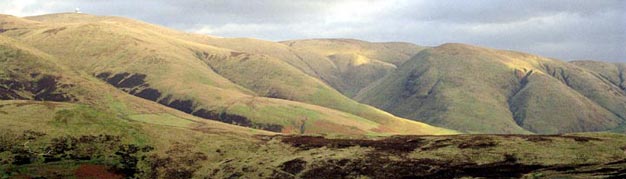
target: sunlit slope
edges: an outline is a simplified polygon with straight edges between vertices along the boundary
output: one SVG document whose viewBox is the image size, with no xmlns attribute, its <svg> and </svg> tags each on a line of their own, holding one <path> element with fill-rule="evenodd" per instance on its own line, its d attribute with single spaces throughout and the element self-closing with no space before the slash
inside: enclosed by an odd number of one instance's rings
<svg viewBox="0 0 626 179">
<path fill-rule="evenodd" d="M 16 126 L 12 130 L 22 129 L 27 130 L 57 130 L 53 132 L 66 134 L 79 131 L 85 133 L 90 131 L 95 133 L 103 132 L 122 124 L 132 126 L 128 123 L 140 123 L 155 124 L 182 127 L 190 129 L 198 128 L 204 128 L 216 131 L 228 131 L 238 134 L 270 134 L 270 133 L 242 127 L 235 126 L 214 121 L 204 120 L 164 106 L 122 92 L 102 81 L 87 74 L 59 65 L 59 59 L 33 48 L 3 36 L 0 36 L 0 65 L 0 99 L 2 99 L 2 115 L 0 123 L 4 126 Z M 75 128 L 62 128 L 61 124 L 52 120 L 63 120 L 56 114 L 59 110 L 75 108 L 77 113 L 66 116 L 71 118 L 92 117 L 94 121 L 87 121 L 83 123 L 76 121 L 64 121 L 76 124 Z M 100 120 L 101 114 L 116 116 L 117 119 L 104 118 Z M 109 122 L 113 126 L 106 126 Z M 81 129 L 80 125 L 86 127 Z"/>
<path fill-rule="evenodd" d="M 388 63 L 395 65 L 399 65 L 408 60 L 414 55 L 425 48 L 425 47 L 420 46 L 408 43 L 398 42 L 370 42 L 353 39 L 306 39 L 304 40 L 293 40 L 280 42 L 295 49 L 299 49 L 308 51 L 326 56 L 330 56 L 340 54 L 358 54 L 367 58 L 372 61 L 378 61 Z M 368 63 L 362 60 L 361 63 Z"/>
<path fill-rule="evenodd" d="M 362 89 L 372 83 L 380 79 L 394 70 L 401 64 L 425 48 L 423 47 L 408 43 L 394 42 L 377 43 L 351 39 L 312 39 L 310 40 L 300 40 L 284 41 L 280 43 L 287 45 L 296 51 L 306 52 L 320 56 L 332 62 L 336 76 L 340 80 L 333 86 L 347 96 L 352 97 Z M 308 58 L 305 54 L 302 58 Z"/>
<path fill-rule="evenodd" d="M 209 66 L 218 73 L 234 82 L 254 91 L 263 96 L 303 102 L 323 106 L 353 114 L 387 126 L 385 130 L 399 130 L 404 131 L 410 128 L 399 129 L 406 120 L 394 116 L 385 112 L 372 107 L 358 103 L 347 97 L 315 78 L 309 76 L 283 61 L 270 56 L 257 55 L 241 52 L 233 52 L 230 58 L 214 56 L 204 52 L 198 52 L 198 57 L 206 61 Z"/>
<path fill-rule="evenodd" d="M 390 68 L 374 77 L 362 77 L 361 79 L 368 81 L 361 86 L 367 85 L 389 73 L 395 66 L 385 62 L 372 60 L 360 55 L 362 62 L 344 62 L 329 60 L 329 58 L 339 58 L 342 52 L 353 54 L 361 53 L 373 56 L 384 56 L 377 53 L 388 53 L 397 46 L 396 52 L 412 53 L 422 49 L 417 46 L 403 43 L 383 43 L 377 44 L 354 40 L 315 40 L 326 42 L 337 43 L 338 49 L 334 51 L 326 50 L 325 54 L 311 46 L 302 47 L 302 49 L 293 49 L 282 44 L 253 39 L 204 38 L 200 41 L 207 44 L 237 49 L 243 52 L 233 52 L 232 58 L 215 56 L 204 52 L 198 52 L 197 56 L 205 61 L 218 73 L 234 82 L 254 91 L 263 96 L 299 101 L 324 106 L 346 112 L 392 126 L 399 126 L 392 123 L 402 123 L 401 119 L 382 111 L 356 102 L 344 96 L 324 83 L 329 81 L 324 76 L 344 70 L 353 69 L 346 66 L 363 65 L 357 63 L 375 63 L 375 66 L 386 66 Z M 333 79 L 339 79 L 351 82 L 358 81 L 358 79 L 351 79 L 344 76 L 334 76 Z M 308 67 L 313 67 L 315 75 L 306 74 Z M 384 60 L 397 60 L 404 57 L 388 57 Z M 303 67 L 298 67 L 299 62 L 308 63 Z M 328 65 L 311 65 L 312 62 L 320 63 Z M 313 78 L 317 74 L 320 79 Z"/>
<path fill-rule="evenodd" d="M 60 63 L 80 71 L 93 75 L 126 92 L 179 110 L 196 116 L 244 126 L 286 133 L 370 134 L 411 133 L 417 134 L 436 133 L 445 130 L 395 117 L 381 111 L 363 112 L 383 116 L 383 119 L 370 119 L 363 115 L 346 113 L 332 109 L 304 103 L 277 99 L 260 97 L 257 92 L 241 86 L 215 72 L 199 54 L 222 59 L 236 59 L 238 52 L 228 49 L 201 44 L 194 41 L 186 40 L 186 35 L 180 35 L 160 28 L 152 29 L 150 25 L 141 24 L 127 25 L 133 21 L 120 21 L 116 18 L 72 21 L 71 14 L 53 14 L 30 19 L 43 19 L 39 26 L 18 29 L 7 31 L 1 34 L 17 39 L 58 57 Z M 53 20 L 56 15 L 64 21 Z M 365 106 L 354 102 L 359 106 Z"/>
<path fill-rule="evenodd" d="M 612 130 L 624 122 L 623 116 L 626 116 L 626 93 L 617 87 L 606 83 L 588 70 L 560 61 L 522 53 L 484 48 L 460 44 L 447 44 L 421 52 L 380 83 L 357 96 L 360 101 L 379 107 L 396 115 L 467 132 L 480 133 L 555 133 Z"/>
<path fill-rule="evenodd" d="M 400 64 L 425 48 L 419 46 L 407 43 L 392 42 L 386 43 L 375 43 L 357 40 L 347 39 L 326 39 L 304 40 L 285 41 L 279 43 L 255 39 L 245 38 L 227 38 L 199 37 L 192 40 L 202 43 L 254 54 L 261 54 L 273 57 L 285 62 L 290 65 L 311 76 L 319 79 L 347 96 L 351 97 L 364 87 L 388 74 Z"/>
</svg>

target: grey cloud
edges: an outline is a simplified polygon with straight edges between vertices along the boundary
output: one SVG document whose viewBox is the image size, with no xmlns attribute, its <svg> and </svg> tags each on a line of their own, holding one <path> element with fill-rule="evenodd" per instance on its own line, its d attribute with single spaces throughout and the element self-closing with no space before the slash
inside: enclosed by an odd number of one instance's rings
<svg viewBox="0 0 626 179">
<path fill-rule="evenodd" d="M 469 1 L 447 0 L 442 0 L 438 1 L 410 1 L 411 5 L 401 12 L 406 12 L 402 16 L 414 18 L 418 18 L 422 20 L 430 20 L 446 22 L 465 23 L 498 23 L 519 21 L 523 21 L 538 16 L 542 16 L 559 13 L 572 13 L 587 16 L 610 11 L 623 11 L 624 1 L 619 1 L 601 0 L 601 1 L 575 0 L 519 0 L 515 1 L 495 0 Z"/>
<path fill-rule="evenodd" d="M 163 0 L 141 1 L 117 0 L 100 1 L 90 0 L 24 0 L 0 4 L 0 13 L 13 13 L 17 15 L 34 15 L 41 13 L 67 12 L 79 7 L 88 14 L 124 16 L 162 25 L 181 30 L 230 37 L 251 37 L 272 40 L 281 40 L 311 38 L 355 38 L 373 41 L 406 41 L 422 45 L 436 45 L 448 42 L 460 42 L 504 49 L 523 51 L 566 60 L 575 59 L 589 59 L 626 62 L 626 1 L 614 0 L 476 0 L 470 1 L 448 0 L 428 1 L 406 0 L 311 0 L 303 1 L 281 0 L 262 0 L 258 1 L 242 0 L 193 0 L 175 1 Z"/>
</svg>

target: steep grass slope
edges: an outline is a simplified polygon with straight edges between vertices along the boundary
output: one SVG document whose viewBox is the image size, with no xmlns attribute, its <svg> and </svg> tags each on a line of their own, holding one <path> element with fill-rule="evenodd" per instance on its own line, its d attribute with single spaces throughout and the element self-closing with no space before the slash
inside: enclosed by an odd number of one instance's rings
<svg viewBox="0 0 626 179">
<path fill-rule="evenodd" d="M 484 48 L 460 44 L 444 44 L 444 45 L 423 51 L 404 64 L 394 73 L 380 83 L 357 96 L 360 101 L 376 106 L 399 116 L 414 119 L 433 124 L 472 133 L 556 133 L 611 130 L 623 124 L 626 113 L 626 93 L 617 86 L 607 83 L 590 71 L 565 62 L 522 53 Z"/>
<path fill-rule="evenodd" d="M 9 26 L 1 27 L 6 30 L 2 34 L 16 39 L 58 57 L 59 63 L 79 71 L 90 74 L 126 92 L 196 116 L 244 126 L 279 132 L 292 133 L 365 134 L 373 135 L 399 133 L 425 134 L 430 133 L 449 133 L 449 131 L 399 118 L 371 107 L 359 104 L 341 95 L 319 81 L 306 75 L 281 61 L 267 58 L 263 55 L 249 54 L 241 56 L 241 52 L 199 43 L 189 39 L 189 35 L 134 21 L 115 17 L 101 17 L 83 14 L 55 14 L 27 18 L 37 22 L 34 26 L 19 22 L 21 18 L 4 17 L 4 21 L 19 21 Z M 253 79 L 258 76 L 245 76 L 241 79 L 216 73 L 219 65 L 224 66 L 246 57 L 250 58 L 257 62 L 274 62 L 282 65 L 276 72 L 285 71 L 306 83 L 289 90 L 304 94 L 290 99 L 304 99 L 318 91 L 307 92 L 300 89 L 315 85 L 332 99 L 343 99 L 343 103 L 351 103 L 359 109 L 345 110 L 318 103 L 310 104 L 294 101 L 263 97 L 262 91 L 270 88 L 256 88 L 249 85 L 278 86 L 270 82 L 243 84 L 242 80 Z M 219 64 L 210 64 L 211 60 L 221 60 Z M 288 78 L 279 80 L 279 84 L 286 82 Z M 232 82 L 248 85 L 242 86 Z M 227 74 L 223 69 L 218 71 Z M 322 107 L 314 104 L 330 107 Z"/>
</svg>

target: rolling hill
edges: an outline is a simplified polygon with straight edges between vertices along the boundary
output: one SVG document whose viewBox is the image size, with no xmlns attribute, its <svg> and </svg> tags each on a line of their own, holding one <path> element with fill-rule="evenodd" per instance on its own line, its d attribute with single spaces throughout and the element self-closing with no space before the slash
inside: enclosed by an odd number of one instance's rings
<svg viewBox="0 0 626 179">
<path fill-rule="evenodd" d="M 108 17 L 66 13 L 29 17 L 25 19 L 8 16 L 4 17 L 5 21 L 15 22 L 1 28 L 8 30 L 1 34 L 8 36 L 61 59 L 59 63 L 73 69 L 90 74 L 126 92 L 196 116 L 244 126 L 278 132 L 291 133 L 361 134 L 412 134 L 451 133 L 451 131 L 396 117 L 385 112 L 353 101 L 317 79 L 312 77 L 283 61 L 260 54 L 251 54 L 230 49 L 208 45 L 190 39 L 191 35 L 144 23 L 118 17 Z M 258 79 L 258 74 L 263 74 L 266 79 Z"/>
<path fill-rule="evenodd" d="M 70 116 L 66 119 L 60 119 L 58 111 L 71 110 L 75 108 L 82 110 L 88 111 L 98 115 L 103 114 L 115 116 L 110 120 L 96 121 L 89 122 L 114 122 L 114 118 L 120 123 L 132 122 L 141 123 L 180 123 L 179 127 L 187 127 L 192 128 L 202 126 L 208 126 L 217 130 L 239 132 L 253 134 L 271 134 L 271 132 L 266 132 L 230 125 L 215 121 L 202 119 L 148 100 L 130 95 L 86 73 L 71 69 L 59 64 L 59 59 L 46 53 L 6 37 L 0 35 L 0 51 L 2 55 L 0 62 L 3 67 L 0 71 L 0 97 L 3 101 L 2 108 L 2 123 L 27 130 L 47 129 L 38 125 L 46 126 L 52 124 L 43 121 L 47 120 L 61 120 L 72 123 L 71 118 L 77 118 L 81 116 Z M 86 129 L 76 128 L 81 133 L 90 131 L 89 125 L 85 124 Z M 26 120 L 20 119 L 24 115 L 38 117 Z M 96 127 L 115 128 L 115 126 L 94 126 Z M 72 132 L 62 129 L 56 129 L 67 133 Z M 103 132 L 107 129 L 97 129 Z M 37 122 L 40 118 L 42 122 Z"/>
<path fill-rule="evenodd" d="M 370 86 L 355 98 L 360 101 L 380 108 L 400 116 L 471 133 L 557 133 L 603 131 L 616 129 L 625 124 L 626 108 L 626 93 L 621 86 L 618 65 L 611 65 L 598 62 L 581 65 L 583 61 L 570 63 L 523 53 L 485 48 L 461 44 L 446 44 L 420 52 L 396 71 L 381 82 Z M 603 71 L 604 66 L 614 71 Z"/>
<path fill-rule="evenodd" d="M 407 60 L 412 56 L 425 48 L 420 46 L 407 43 L 390 42 L 386 43 L 374 43 L 351 39 L 324 39 L 284 41 L 279 43 L 255 39 L 245 38 L 229 38 L 199 37 L 193 39 L 197 42 L 254 54 L 261 54 L 274 57 L 296 68 L 310 76 L 317 78 L 347 96 L 351 97 L 364 87 L 388 74 L 396 68 L 396 66 Z"/>
</svg>

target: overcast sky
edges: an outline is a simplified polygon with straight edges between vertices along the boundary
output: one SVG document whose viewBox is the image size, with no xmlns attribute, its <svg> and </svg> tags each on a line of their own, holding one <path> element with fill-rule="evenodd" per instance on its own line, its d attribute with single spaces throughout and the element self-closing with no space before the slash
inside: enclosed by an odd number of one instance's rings
<svg viewBox="0 0 626 179">
<path fill-rule="evenodd" d="M 123 0 L 0 0 L 0 13 L 21 16 L 25 16 L 72 11 L 78 7 L 82 12 L 91 14 L 123 16 L 186 31 L 226 37 L 251 37 L 276 41 L 294 39 L 317 38 L 353 38 L 371 41 L 402 41 L 431 46 L 449 42 L 467 43 L 496 48 L 517 50 L 566 60 L 577 59 L 589 59 L 620 62 L 626 62 L 626 1 L 614 0 L 457 0 L 431 0 L 427 1 L 413 0 L 285 0 L 267 0 L 263 1 L 245 0 L 155 0 L 144 1 Z"/>
</svg>

